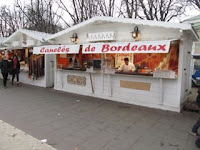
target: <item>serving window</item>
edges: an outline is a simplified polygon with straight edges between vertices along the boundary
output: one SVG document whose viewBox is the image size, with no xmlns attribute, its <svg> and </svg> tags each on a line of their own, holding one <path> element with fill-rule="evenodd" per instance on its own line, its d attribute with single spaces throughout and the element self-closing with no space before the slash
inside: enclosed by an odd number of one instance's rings
<svg viewBox="0 0 200 150">
<path fill-rule="evenodd" d="M 169 53 L 157 54 L 158 53 L 140 54 L 134 54 L 134 59 L 133 63 L 138 67 L 138 72 L 152 72 L 157 70 L 170 71 L 174 71 L 177 76 L 178 74 L 178 69 L 179 51 L 179 43 L 177 42 L 175 42 L 171 44 L 170 48 Z"/>
<path fill-rule="evenodd" d="M 81 49 L 82 47 L 81 46 L 78 54 L 59 54 L 55 55 L 57 56 L 57 67 L 58 69 L 73 70 L 77 70 L 86 71 L 86 68 L 89 68 L 95 65 L 96 64 L 97 66 L 97 60 L 99 60 L 100 61 L 100 65 L 101 65 L 101 54 L 82 54 L 82 49 Z"/>
<path fill-rule="evenodd" d="M 175 41 L 162 41 L 146 42 L 141 42 L 141 44 L 135 43 L 111 43 L 110 49 L 108 49 L 109 44 L 99 43 L 86 44 L 80 47 L 79 51 L 75 48 L 71 51 L 76 54 L 57 54 L 57 68 L 61 69 L 80 70 L 84 71 L 88 69 L 89 73 L 95 69 L 102 69 L 103 73 L 107 71 L 112 73 L 121 73 L 121 68 L 124 68 L 122 73 L 127 74 L 152 75 L 157 71 L 164 71 L 173 72 L 173 74 L 178 75 L 178 70 L 179 48 L 179 40 Z M 124 58 L 128 58 L 129 61 L 129 65 L 125 65 Z M 105 44 L 107 48 L 105 52 Z"/>
<path fill-rule="evenodd" d="M 44 72 L 45 64 L 44 55 L 42 54 L 37 55 L 33 54 L 33 52 L 32 48 L 28 48 L 26 49 L 12 50 L 8 51 L 8 59 L 11 61 L 15 55 L 17 56 L 19 61 L 20 61 L 20 69 L 23 71 L 28 72 L 28 78 L 36 79 L 40 77 L 44 76 L 45 70 Z"/>
<path fill-rule="evenodd" d="M 178 69 L 179 49 L 179 41 L 173 41 L 175 42 L 171 43 L 169 53 L 130 53 L 110 54 L 103 54 L 104 61 L 103 65 L 106 66 L 102 68 L 112 69 L 116 69 L 115 70 L 117 73 L 117 69 L 123 64 L 124 64 L 124 58 L 128 58 L 130 62 L 134 64 L 136 69 L 134 73 L 137 74 L 146 74 L 153 75 L 153 72 L 156 71 L 160 70 L 161 71 L 171 71 L 175 72 L 175 75 L 178 75 Z"/>
<path fill-rule="evenodd" d="M 64 69 L 70 69 L 81 68 L 82 63 L 82 59 L 80 55 L 78 54 L 67 54 L 69 55 L 65 54 L 57 54 L 57 68 Z"/>
</svg>

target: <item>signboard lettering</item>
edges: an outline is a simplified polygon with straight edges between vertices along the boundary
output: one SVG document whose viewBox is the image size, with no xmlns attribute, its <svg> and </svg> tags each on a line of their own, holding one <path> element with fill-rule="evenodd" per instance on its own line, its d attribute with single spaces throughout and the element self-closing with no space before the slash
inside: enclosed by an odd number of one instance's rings
<svg viewBox="0 0 200 150">
<path fill-rule="evenodd" d="M 97 53 L 167 53 L 169 52 L 170 44 L 170 40 L 166 40 L 164 41 L 151 41 L 137 42 L 133 42 L 115 43 L 92 43 L 84 44 L 83 47 L 83 52 L 84 54 Z"/>
<path fill-rule="evenodd" d="M 75 54 L 79 53 L 80 45 L 46 45 L 48 46 L 34 47 L 33 50 L 33 54 Z"/>
</svg>

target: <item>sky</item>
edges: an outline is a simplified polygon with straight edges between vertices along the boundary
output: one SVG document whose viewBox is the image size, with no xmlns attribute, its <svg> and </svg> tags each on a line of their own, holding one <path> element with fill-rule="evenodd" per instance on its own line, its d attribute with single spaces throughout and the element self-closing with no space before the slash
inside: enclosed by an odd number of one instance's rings
<svg viewBox="0 0 200 150">
<path fill-rule="evenodd" d="M 9 5 L 15 2 L 13 1 L 15 0 L 0 0 L 0 5 Z"/>
<path fill-rule="evenodd" d="M 192 7 L 193 8 L 188 8 L 186 11 L 185 15 L 178 18 L 172 19 L 171 22 L 179 22 L 191 17 L 193 17 L 197 15 L 200 15 L 200 11 L 199 11 Z M 0 0 L 0 6 L 5 5 L 11 5 L 12 6 L 15 0 Z"/>
</svg>

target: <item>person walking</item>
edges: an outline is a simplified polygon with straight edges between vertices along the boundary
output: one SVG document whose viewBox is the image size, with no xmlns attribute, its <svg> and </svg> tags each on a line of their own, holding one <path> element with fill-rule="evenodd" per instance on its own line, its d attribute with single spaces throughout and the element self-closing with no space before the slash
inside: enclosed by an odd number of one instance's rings
<svg viewBox="0 0 200 150">
<path fill-rule="evenodd" d="M 15 78 L 16 75 L 17 80 L 17 84 L 19 84 L 19 79 L 20 67 L 20 63 L 17 56 L 15 55 L 13 58 L 12 62 L 11 60 L 11 67 L 12 81 L 12 86 Z"/>
<path fill-rule="evenodd" d="M 196 145 L 199 149 L 200 147 L 200 136 L 198 132 L 198 130 L 200 127 L 200 116 L 194 125 L 193 124 L 192 131 L 191 130 L 190 134 L 196 137 L 197 138 L 195 142 Z M 200 108 L 200 87 L 198 90 L 198 94 L 196 98 L 196 103 L 199 108 Z M 200 114 L 200 111 L 199 112 Z"/>
<path fill-rule="evenodd" d="M 191 130 L 190 134 L 196 137 L 199 137 L 198 129 L 200 128 L 200 116 L 194 125 L 193 124 L 192 131 Z M 198 90 L 198 94 L 196 98 L 196 103 L 199 109 L 200 107 L 200 87 Z M 200 111 L 199 112 L 200 114 Z"/>
<path fill-rule="evenodd" d="M 4 57 L 3 55 L 2 60 L 0 64 L 0 67 L 3 78 L 3 84 L 4 88 L 7 88 L 7 81 L 9 70 L 9 63 L 5 55 Z"/>
</svg>

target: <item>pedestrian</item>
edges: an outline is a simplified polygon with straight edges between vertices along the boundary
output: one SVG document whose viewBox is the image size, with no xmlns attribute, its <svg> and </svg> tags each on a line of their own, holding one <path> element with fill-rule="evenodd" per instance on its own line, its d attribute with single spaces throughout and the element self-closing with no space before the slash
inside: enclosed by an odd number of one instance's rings
<svg viewBox="0 0 200 150">
<path fill-rule="evenodd" d="M 5 55 L 4 57 L 3 55 L 2 60 L 0 64 L 0 67 L 3 78 L 3 84 L 4 88 L 7 88 L 7 81 L 9 70 L 9 63 Z"/>
<path fill-rule="evenodd" d="M 20 63 L 17 56 L 15 55 L 13 58 L 12 62 L 11 60 L 11 67 L 12 81 L 12 86 L 15 78 L 16 75 L 17 80 L 17 84 L 19 84 L 19 79 L 20 67 Z"/>
<path fill-rule="evenodd" d="M 194 125 L 191 132 L 189 133 L 192 135 L 196 137 L 200 137 L 199 136 L 198 130 L 200 126 L 200 116 L 199 118 L 195 124 Z M 198 90 L 198 94 L 196 98 L 196 103 L 199 108 L 200 108 L 200 87 Z"/>
</svg>

